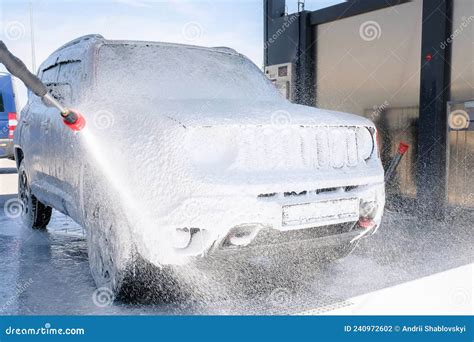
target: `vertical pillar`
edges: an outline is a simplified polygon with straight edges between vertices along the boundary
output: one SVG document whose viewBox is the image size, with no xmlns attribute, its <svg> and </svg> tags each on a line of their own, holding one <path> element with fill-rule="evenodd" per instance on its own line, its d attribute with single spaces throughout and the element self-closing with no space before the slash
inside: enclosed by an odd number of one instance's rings
<svg viewBox="0 0 474 342">
<path fill-rule="evenodd" d="M 443 219 L 447 196 L 447 147 L 447 113 L 446 104 L 450 96 L 450 43 L 445 48 L 441 48 L 442 43 L 447 41 L 452 29 L 452 0 L 424 0 L 423 5 L 420 89 L 420 104 L 417 173 L 417 195 L 418 207 L 421 214 Z"/>
</svg>

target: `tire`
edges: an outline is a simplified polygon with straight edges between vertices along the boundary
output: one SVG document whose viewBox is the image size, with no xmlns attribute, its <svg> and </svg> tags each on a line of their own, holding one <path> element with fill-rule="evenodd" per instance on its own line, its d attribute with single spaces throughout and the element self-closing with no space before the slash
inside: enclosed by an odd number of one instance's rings
<svg viewBox="0 0 474 342">
<path fill-rule="evenodd" d="M 171 275 L 171 271 L 165 267 L 159 268 L 143 259 L 134 246 L 129 223 L 121 204 L 114 192 L 101 177 L 94 176 L 89 167 L 84 174 L 83 202 L 85 227 L 87 234 L 88 253 L 90 270 L 96 284 L 97 288 L 106 288 L 113 294 L 113 298 L 129 303 L 148 303 L 153 300 L 166 301 L 175 299 L 170 291 L 178 290 L 178 284 Z"/>
<path fill-rule="evenodd" d="M 96 284 L 97 288 L 107 288 L 112 292 L 115 298 L 121 293 L 123 285 L 133 262 L 132 246 L 129 235 L 129 228 L 115 201 L 111 201 L 107 198 L 108 190 L 105 181 L 99 181 L 100 177 L 94 177 L 90 172 L 90 170 L 86 170 L 84 177 L 84 182 L 83 195 L 84 199 L 83 207 L 84 223 L 87 234 L 88 253 L 90 270 Z"/>
<path fill-rule="evenodd" d="M 52 213 L 52 208 L 42 203 L 32 194 L 31 190 L 29 177 L 23 161 L 21 161 L 18 171 L 18 195 L 22 205 L 22 213 L 21 217 L 24 225 L 30 228 L 44 230 L 50 221 Z"/>
</svg>

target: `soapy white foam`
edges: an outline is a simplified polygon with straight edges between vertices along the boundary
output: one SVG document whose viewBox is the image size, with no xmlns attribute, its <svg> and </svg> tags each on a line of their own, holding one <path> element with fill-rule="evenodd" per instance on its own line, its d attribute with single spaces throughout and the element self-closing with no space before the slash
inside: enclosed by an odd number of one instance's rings
<svg viewBox="0 0 474 342">
<path fill-rule="evenodd" d="M 336 170 L 330 167 L 319 168 L 301 157 L 303 149 L 307 155 L 318 153 L 311 145 L 319 130 L 324 130 L 330 136 L 333 132 L 360 129 L 374 125 L 366 119 L 351 115 L 291 104 L 280 97 L 272 85 L 254 64 L 238 54 L 200 48 L 148 43 L 113 42 L 99 45 L 95 77 L 85 101 L 77 107 L 86 115 L 88 126 L 81 135 L 87 149 L 114 191 L 119 194 L 129 223 L 134 244 L 145 259 L 157 264 L 173 264 L 187 262 L 187 254 L 172 247 L 172 237 L 176 228 L 198 228 L 202 230 L 198 243 L 186 252 L 203 253 L 212 242 L 224 238 L 228 231 L 236 225 L 254 222 L 277 226 L 281 220 L 281 207 L 257 200 L 258 195 L 277 192 L 314 190 L 324 188 L 383 183 L 383 170 L 376 155 L 367 162 L 361 161 L 355 166 L 345 166 Z M 105 122 L 96 118 L 108 112 Z M 344 149 L 339 148 L 333 151 L 344 153 Z"/>
</svg>

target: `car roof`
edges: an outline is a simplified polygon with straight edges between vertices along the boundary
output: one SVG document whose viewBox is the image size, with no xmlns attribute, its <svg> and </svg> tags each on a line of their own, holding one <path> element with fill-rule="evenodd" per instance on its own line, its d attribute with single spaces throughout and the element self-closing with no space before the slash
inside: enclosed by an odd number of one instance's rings
<svg viewBox="0 0 474 342">
<path fill-rule="evenodd" d="M 71 47 L 77 45 L 85 44 L 90 45 L 102 44 L 109 45 L 127 45 L 150 46 L 150 45 L 157 46 L 169 46 L 178 48 L 195 49 L 207 51 L 211 50 L 217 52 L 235 55 L 240 55 L 238 52 L 231 48 L 227 47 L 204 47 L 192 45 L 184 44 L 150 41 L 128 40 L 109 40 L 105 39 L 102 35 L 98 34 L 90 34 L 83 36 L 79 37 L 61 46 L 61 47 L 54 51 L 53 55 L 54 54 Z"/>
<path fill-rule="evenodd" d="M 38 72 L 56 65 L 63 62 L 70 61 L 80 60 L 89 54 L 91 48 L 97 48 L 104 45 L 120 45 L 151 46 L 169 46 L 184 49 L 192 49 L 206 51 L 211 51 L 224 54 L 236 56 L 243 56 L 233 49 L 226 47 L 204 47 L 191 45 L 172 43 L 147 41 L 129 40 L 107 40 L 102 35 L 96 34 L 91 34 L 79 37 L 63 45 L 53 52 L 39 67 Z"/>
</svg>

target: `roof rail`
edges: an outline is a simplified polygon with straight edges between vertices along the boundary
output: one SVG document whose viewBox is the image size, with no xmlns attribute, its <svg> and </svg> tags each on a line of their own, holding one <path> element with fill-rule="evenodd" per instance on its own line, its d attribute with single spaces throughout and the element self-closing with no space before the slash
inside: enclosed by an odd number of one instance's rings
<svg viewBox="0 0 474 342">
<path fill-rule="evenodd" d="M 223 46 L 215 46 L 217 47 L 213 47 L 211 48 L 219 51 L 224 52 L 230 53 L 237 54 L 238 54 L 238 52 L 232 48 L 227 47 Z"/>
<path fill-rule="evenodd" d="M 77 44 L 83 41 L 86 41 L 90 39 L 104 39 L 104 37 L 102 35 L 98 34 L 88 34 L 90 35 L 85 35 L 75 39 L 63 45 L 54 51 L 55 52 L 56 52 L 63 49 Z"/>
</svg>

